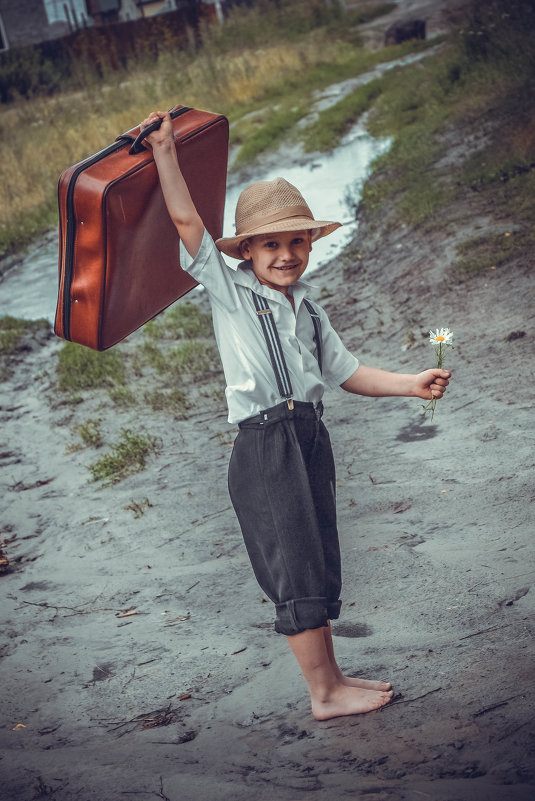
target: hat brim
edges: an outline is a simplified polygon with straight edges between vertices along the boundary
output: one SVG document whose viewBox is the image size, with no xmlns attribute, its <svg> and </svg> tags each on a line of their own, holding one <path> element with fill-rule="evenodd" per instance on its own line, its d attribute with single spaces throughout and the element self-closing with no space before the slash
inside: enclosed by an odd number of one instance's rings
<svg viewBox="0 0 535 801">
<path fill-rule="evenodd" d="M 240 248 L 240 244 L 251 237 L 263 234 L 284 232 L 289 231 L 299 231 L 312 230 L 312 242 L 331 233 L 338 228 L 341 227 L 341 223 L 330 221 L 317 221 L 308 217 L 293 217 L 288 219 L 282 220 L 257 228 L 253 231 L 243 233 L 237 236 L 217 239 L 215 242 L 216 247 L 225 254 L 239 260 L 243 259 Z"/>
</svg>

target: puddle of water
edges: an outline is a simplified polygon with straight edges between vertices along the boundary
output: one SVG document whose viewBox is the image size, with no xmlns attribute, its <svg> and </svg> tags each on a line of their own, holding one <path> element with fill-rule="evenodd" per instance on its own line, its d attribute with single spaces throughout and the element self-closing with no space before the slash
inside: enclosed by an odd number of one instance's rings
<svg viewBox="0 0 535 801">
<path fill-rule="evenodd" d="M 45 318 L 53 322 L 56 307 L 58 288 L 58 236 L 47 234 L 31 246 L 20 262 L 6 273 L 0 284 L 0 316 L 8 315 L 25 319 L 38 319 Z"/>
<path fill-rule="evenodd" d="M 234 236 L 234 212 L 240 192 L 249 183 L 283 177 L 299 189 L 310 207 L 316 219 L 339 221 L 343 226 L 330 235 L 314 243 L 308 274 L 339 254 L 355 233 L 357 223 L 345 197 L 350 194 L 352 204 L 356 204 L 374 159 L 389 149 L 391 139 L 374 139 L 367 132 L 362 121 L 354 126 L 334 151 L 306 159 L 302 157 L 296 162 L 286 164 L 282 158 L 279 164 L 249 178 L 246 184 L 230 185 L 228 189 L 224 220 L 225 236 Z"/>
<path fill-rule="evenodd" d="M 357 202 L 363 185 L 369 174 L 372 161 L 390 147 L 390 139 L 375 140 L 365 131 L 364 122 L 359 121 L 333 152 L 308 158 L 296 150 L 282 148 L 276 166 L 262 167 L 254 174 L 250 174 L 246 182 L 237 185 L 235 176 L 230 176 L 224 220 L 224 231 L 227 236 L 234 234 L 234 212 L 239 194 L 246 185 L 255 181 L 270 180 L 280 175 L 298 187 L 307 201 L 316 219 L 335 220 L 342 222 L 342 227 L 314 244 L 308 275 L 341 252 L 356 231 L 356 222 L 345 197 L 350 194 L 352 205 Z M 26 319 L 46 318 L 53 323 L 56 308 L 58 247 L 57 235 L 49 233 L 37 241 L 18 264 L 6 273 L 0 284 L 0 314 Z"/>
<path fill-rule="evenodd" d="M 353 209 L 358 202 L 362 188 L 374 159 L 389 149 L 391 139 L 375 140 L 368 134 L 362 118 L 331 153 L 307 157 L 299 150 L 282 147 L 276 158 L 271 158 L 254 173 L 249 174 L 246 183 L 237 183 L 236 176 L 230 175 L 224 219 L 224 234 L 231 237 L 234 233 L 234 212 L 238 197 L 243 188 L 250 183 L 282 176 L 295 185 L 302 192 L 316 219 L 337 220 L 344 224 L 337 231 L 315 243 L 307 275 L 340 253 L 355 233 L 357 224 L 345 196 L 350 196 Z M 57 238 L 49 234 L 36 242 L 18 265 L 7 272 L 0 284 L 0 314 L 27 319 L 45 318 L 53 322 L 57 297 L 57 273 L 58 245 Z M 415 62 L 435 52 L 437 47 L 381 64 L 370 72 L 331 86 L 317 93 L 317 98 L 306 121 L 310 121 L 319 111 L 337 102 L 357 85 L 365 83 L 393 68 Z"/>
<path fill-rule="evenodd" d="M 310 159 L 299 158 L 299 163 L 285 163 L 283 156 L 276 167 L 249 176 L 247 182 L 239 185 L 229 183 L 224 220 L 225 235 L 230 236 L 234 234 L 234 213 L 238 197 L 244 186 L 256 181 L 269 180 L 281 175 L 300 189 L 317 219 L 336 220 L 343 223 L 342 227 L 330 235 L 314 243 L 311 262 L 308 270 L 309 274 L 342 251 L 356 230 L 356 223 L 346 201 L 346 193 L 350 192 L 354 204 L 369 173 L 371 162 L 389 148 L 389 140 L 375 140 L 366 131 L 362 122 L 352 129 L 333 152 Z M 33 245 L 19 264 L 8 271 L 0 285 L 0 314 L 27 319 L 45 318 L 53 322 L 56 310 L 58 246 L 57 237 L 48 235 Z"/>
</svg>

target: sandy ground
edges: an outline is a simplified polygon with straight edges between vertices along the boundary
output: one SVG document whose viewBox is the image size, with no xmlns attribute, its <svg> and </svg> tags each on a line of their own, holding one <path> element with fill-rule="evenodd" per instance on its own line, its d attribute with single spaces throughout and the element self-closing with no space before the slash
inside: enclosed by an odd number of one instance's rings
<svg viewBox="0 0 535 801">
<path fill-rule="evenodd" d="M 432 365 L 432 352 L 425 335 L 430 327 L 451 326 L 456 345 L 447 358 L 456 377 L 431 423 L 417 400 L 355 398 L 340 392 L 327 395 L 325 420 L 331 432 L 338 468 L 339 523 L 344 562 L 343 611 L 333 630 L 340 664 L 349 674 L 392 679 L 396 700 L 381 711 L 319 723 L 311 717 L 306 687 L 283 639 L 272 631 L 272 612 L 254 581 L 227 494 L 225 474 L 234 433 L 221 406 L 207 399 L 187 421 L 146 410 L 118 412 L 104 393 L 91 393 L 76 407 L 63 404 L 54 389 L 56 355 L 61 343 L 45 333 L 22 352 L 15 373 L 3 386 L 0 407 L 1 546 L 11 567 L 2 577 L 2 715 L 0 719 L 0 798 L 4 801 L 117 801 L 128 798 L 197 801 L 376 799 L 380 801 L 526 801 L 534 797 L 533 534 L 533 419 L 528 365 L 533 361 L 533 275 L 526 263 L 513 264 L 463 283 L 451 274 L 455 243 L 479 231 L 514 232 L 514 221 L 496 219 L 476 200 L 448 212 L 448 224 L 431 234 L 402 227 L 385 214 L 379 229 L 362 223 L 357 238 L 342 257 L 316 274 L 317 292 L 347 344 L 368 364 L 410 373 Z M 88 482 L 87 466 L 99 454 L 92 449 L 68 453 L 76 422 L 100 415 L 108 443 L 123 425 L 162 437 L 163 447 L 142 472 L 108 489 Z M 140 517 L 128 506 L 150 502 Z M 140 333 L 120 347 L 134 347 Z"/>
</svg>

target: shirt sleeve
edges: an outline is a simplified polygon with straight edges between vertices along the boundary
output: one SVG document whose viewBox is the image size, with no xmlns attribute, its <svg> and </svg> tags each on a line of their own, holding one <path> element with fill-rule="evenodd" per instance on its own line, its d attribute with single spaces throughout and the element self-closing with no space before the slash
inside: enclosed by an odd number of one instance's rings
<svg viewBox="0 0 535 801">
<path fill-rule="evenodd" d="M 180 240 L 180 266 L 206 289 L 213 304 L 218 305 L 229 311 L 235 311 L 239 305 L 239 298 L 233 278 L 234 271 L 227 265 L 206 228 L 197 255 L 193 259 Z"/>
<path fill-rule="evenodd" d="M 337 388 L 349 378 L 357 369 L 359 365 L 359 361 L 357 357 L 347 350 L 341 339 L 330 323 L 328 316 L 324 309 L 315 305 L 320 315 L 323 353 L 323 377 L 328 386 L 333 389 Z"/>
</svg>

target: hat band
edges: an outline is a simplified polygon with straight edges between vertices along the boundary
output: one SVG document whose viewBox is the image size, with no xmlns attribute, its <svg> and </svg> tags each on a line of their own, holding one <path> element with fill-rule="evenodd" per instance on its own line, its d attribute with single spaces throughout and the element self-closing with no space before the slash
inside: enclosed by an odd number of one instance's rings
<svg viewBox="0 0 535 801">
<path fill-rule="evenodd" d="M 249 219 L 243 227 L 241 231 L 236 230 L 236 235 L 239 236 L 245 233 L 245 229 L 252 233 L 258 228 L 263 228 L 271 223 L 277 222 L 294 217 L 306 217 L 313 220 L 313 216 L 307 205 L 299 205 L 297 206 L 287 206 L 273 214 L 269 215 L 258 215 Z"/>
</svg>

